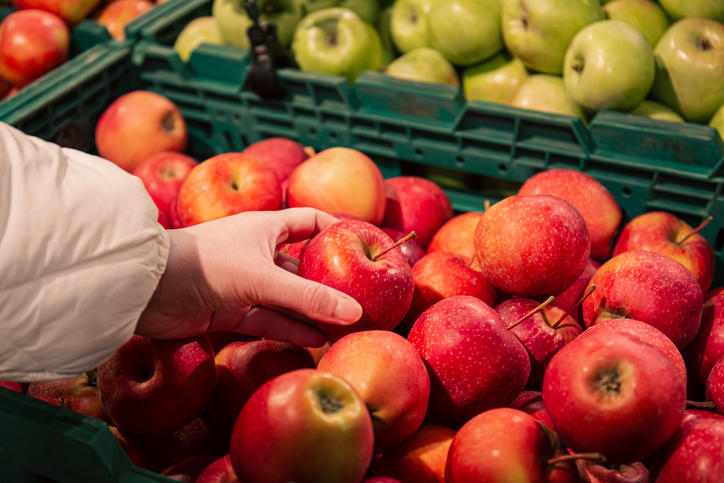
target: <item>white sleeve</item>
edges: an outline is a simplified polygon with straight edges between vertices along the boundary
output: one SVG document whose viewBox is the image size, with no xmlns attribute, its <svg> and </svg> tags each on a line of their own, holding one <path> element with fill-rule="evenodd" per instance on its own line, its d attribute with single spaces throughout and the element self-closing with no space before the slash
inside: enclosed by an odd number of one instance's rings
<svg viewBox="0 0 724 483">
<path fill-rule="evenodd" d="M 58 146 L 24 134 L 0 122 L 0 379 L 32 381 L 70 377 L 96 366 L 106 360 L 131 337 L 139 317 L 153 293 L 166 266 L 169 247 L 168 233 L 157 222 L 158 212 L 140 180 L 101 158 Z"/>
</svg>

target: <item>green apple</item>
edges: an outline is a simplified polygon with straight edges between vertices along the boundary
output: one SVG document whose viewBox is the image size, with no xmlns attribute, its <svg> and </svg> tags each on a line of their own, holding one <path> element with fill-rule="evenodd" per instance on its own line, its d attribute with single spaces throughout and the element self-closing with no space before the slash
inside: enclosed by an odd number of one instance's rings
<svg viewBox="0 0 724 483">
<path fill-rule="evenodd" d="M 702 19 L 684 19 L 675 23 L 665 32 L 654 49 L 656 64 L 656 76 L 653 88 L 653 96 L 681 114 L 686 120 L 696 122 L 707 122 L 724 101 L 724 24 L 715 21 Z"/>
<path fill-rule="evenodd" d="M 430 46 L 440 52 L 452 63 L 463 66 L 475 64 L 493 55 L 501 50 L 503 44 L 500 28 L 500 7 L 497 0 L 441 0 L 432 7 L 428 17 L 428 27 Z"/>
<path fill-rule="evenodd" d="M 510 53 L 521 59 L 528 68 L 541 72 L 561 75 L 565 53 L 570 42 L 578 31 L 588 24 L 603 19 L 603 11 L 598 0 L 503 0 L 502 17 L 502 28 L 505 44 Z"/>
<path fill-rule="evenodd" d="M 660 4 L 670 17 L 677 20 L 684 18 L 698 18 L 714 20 L 724 23 L 724 2 L 720 0 L 659 0 Z"/>
<path fill-rule="evenodd" d="M 642 32 L 629 24 L 618 20 L 603 20 L 587 26 L 578 32 L 570 44 L 565 56 L 563 76 L 566 90 L 577 103 L 586 109 L 595 111 L 603 109 L 626 110 L 632 109 L 645 99 L 653 84 L 655 71 L 653 49 Z"/>
<path fill-rule="evenodd" d="M 668 107 L 660 103 L 654 101 L 644 100 L 635 108 L 628 113 L 647 117 L 652 119 L 676 122 L 684 122 L 684 119 L 674 111 Z"/>
<path fill-rule="evenodd" d="M 194 19 L 187 24 L 175 39 L 174 48 L 184 62 L 189 60 L 192 51 L 202 43 L 219 44 L 224 44 L 215 19 L 211 16 L 207 16 Z"/>
<path fill-rule="evenodd" d="M 392 8 L 391 29 L 391 33 L 395 44 L 400 52 L 405 53 L 419 47 L 429 47 L 428 34 L 428 15 L 433 5 L 440 0 L 396 0 Z"/>
<path fill-rule="evenodd" d="M 724 142 L 724 103 L 722 105 L 716 112 L 709 122 L 709 126 L 715 128 Z"/>
<path fill-rule="evenodd" d="M 247 29 L 252 24 L 244 8 L 245 0 L 214 0 L 212 8 L 212 15 L 216 19 L 219 30 L 223 39 L 226 44 L 249 48 Z M 262 22 L 276 24 L 280 44 L 285 47 L 289 45 L 296 26 L 301 18 L 301 12 L 294 0 L 257 0 Z"/>
<path fill-rule="evenodd" d="M 339 6 L 341 0 L 294 0 L 294 2 L 301 14 L 302 18 L 307 15 L 314 12 L 324 9 Z"/>
<path fill-rule="evenodd" d="M 339 6 L 341 7 L 348 8 L 354 11 L 366 22 L 373 25 L 376 24 L 380 14 L 380 7 L 379 0 L 341 0 Z"/>
<path fill-rule="evenodd" d="M 649 0 L 615 0 L 608 3 L 603 7 L 608 19 L 624 21 L 640 29 L 648 39 L 653 48 L 659 39 L 668 28 L 670 23 L 668 18 L 662 9 L 656 4 Z"/>
<path fill-rule="evenodd" d="M 515 58 L 506 53 L 500 53 L 479 64 L 466 68 L 463 72 L 462 77 L 463 91 L 467 100 L 480 100 L 501 103 L 508 103 L 521 85 L 528 77 L 528 72 L 520 59 Z"/>
<path fill-rule="evenodd" d="M 392 7 L 388 7 L 380 13 L 377 25 L 377 31 L 380 37 L 382 44 L 384 61 L 384 65 L 389 64 L 396 56 L 396 49 L 392 35 L 391 25 L 392 13 Z"/>
<path fill-rule="evenodd" d="M 383 52 L 381 40 L 375 29 L 364 21 L 352 10 L 336 7 L 315 12 L 304 18 L 297 27 L 292 43 L 292 52 L 301 70 L 329 74 L 345 76 L 352 83 L 364 70 L 379 70 L 383 64 Z"/>
<path fill-rule="evenodd" d="M 558 76 L 543 74 L 536 74 L 528 77 L 522 84 L 513 96 L 509 104 L 516 107 L 540 111 L 567 115 L 579 117 L 585 121 L 585 116 L 581 109 L 568 94 L 564 86 L 563 80 Z"/>
<path fill-rule="evenodd" d="M 391 62 L 384 73 L 392 77 L 414 81 L 446 84 L 451 85 L 458 86 L 459 82 L 457 74 L 453 66 L 437 51 L 430 48 L 422 47 L 409 52 Z"/>
</svg>

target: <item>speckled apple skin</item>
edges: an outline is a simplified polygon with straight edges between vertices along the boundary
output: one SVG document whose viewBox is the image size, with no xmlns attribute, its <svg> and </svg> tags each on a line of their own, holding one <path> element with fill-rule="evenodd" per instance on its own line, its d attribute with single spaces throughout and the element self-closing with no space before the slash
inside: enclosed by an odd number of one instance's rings
<svg viewBox="0 0 724 483">
<path fill-rule="evenodd" d="M 636 250 L 623 253 L 609 260 L 600 267 L 589 283 L 589 287 L 593 284 L 597 288 L 583 303 L 582 309 L 585 325 L 590 326 L 604 320 L 615 318 L 630 318 L 651 324 L 665 334 L 681 350 L 691 343 L 699 330 L 703 304 L 703 293 L 697 280 L 684 266 L 668 257 L 652 252 Z"/>
<path fill-rule="evenodd" d="M 427 366 L 431 381 L 431 394 L 428 414 L 434 420 L 453 423 L 461 423 L 488 409 L 505 406 L 513 400 L 524 388 L 530 374 L 530 360 L 527 352 L 515 335 L 506 330 L 504 323 L 493 309 L 478 298 L 467 296 L 455 296 L 440 301 L 424 312 L 411 328 L 408 339 L 415 347 Z"/>
<path fill-rule="evenodd" d="M 581 306 L 576 306 L 584 294 L 587 286 L 596 271 L 600 268 L 601 264 L 590 258 L 583 271 L 576 281 L 560 294 L 556 296 L 552 304 L 564 310 L 569 312 L 572 317 L 578 321 L 582 321 Z M 543 297 L 538 298 L 543 300 Z"/>
<path fill-rule="evenodd" d="M 576 320 L 569 316 L 565 317 L 560 323 L 557 329 L 551 328 L 553 324 L 565 315 L 564 311 L 557 307 L 549 305 L 541 311 L 527 318 L 519 324 L 510 329 L 512 333 L 516 335 L 529 353 L 531 361 L 531 371 L 527 387 L 539 389 L 541 386 L 545 369 L 553 355 L 565 345 L 581 334 L 583 330 Z M 520 297 L 512 297 L 494 308 L 507 327 L 511 327 L 520 319 L 539 305 L 537 301 Z"/>
<path fill-rule="evenodd" d="M 518 191 L 518 195 L 551 195 L 564 199 L 573 205 L 579 212 L 585 221 L 590 234 L 591 244 L 591 257 L 600 260 L 605 260 L 610 256 L 612 239 L 622 220 L 622 210 L 606 187 L 589 175 L 579 171 L 570 169 L 552 169 L 537 174 L 529 178 Z"/>
<path fill-rule="evenodd" d="M 319 327 L 335 339 L 352 332 L 374 329 L 391 330 L 399 324 L 409 308 L 413 294 L 413 284 L 412 271 L 406 259 L 398 248 L 392 249 L 374 262 L 370 259 L 395 243 L 391 238 L 377 227 L 360 220 L 343 220 L 326 229 L 314 237 L 301 254 L 298 270 L 298 275 L 342 291 L 357 300 L 363 308 L 363 315 L 358 322 L 345 326 L 318 322 Z"/>
<path fill-rule="evenodd" d="M 574 207 L 566 201 L 552 196 L 537 195 L 533 196 L 512 196 L 504 199 L 489 208 L 476 228 L 475 237 L 476 251 L 482 273 L 498 290 L 508 294 L 530 297 L 541 295 L 557 295 L 570 286 L 583 271 L 590 255 L 590 239 L 585 221 Z"/>
<path fill-rule="evenodd" d="M 475 230 L 483 214 L 482 212 L 468 212 L 456 216 L 449 220 L 440 227 L 434 235 L 428 246 L 428 253 L 436 251 L 443 251 L 455 254 L 463 259 L 464 263 L 469 267 L 475 254 L 474 237 Z"/>
<path fill-rule="evenodd" d="M 706 391 L 707 399 L 713 401 L 716 405 L 718 410 L 724 413 L 724 357 L 721 357 L 713 366 L 709 374 L 706 384 Z"/>
<path fill-rule="evenodd" d="M 602 452 L 610 463 L 639 461 L 651 455 L 671 438 L 681 423 L 685 406 L 686 386 L 674 364 L 659 349 L 635 340 L 630 336 L 612 332 L 586 337 L 579 337 L 560 350 L 551 360 L 544 375 L 543 392 L 544 404 L 563 443 L 570 449 L 577 452 Z M 599 374 L 615 370 L 618 374 L 619 392 L 609 394 L 602 391 L 596 381 Z"/>
<path fill-rule="evenodd" d="M 724 288 L 718 288 L 709 293 L 703 307 L 700 327 L 694 340 L 686 349 L 685 356 L 690 375 L 698 379 L 701 384 L 705 384 L 711 369 L 718 359 L 724 355 Z"/>
<path fill-rule="evenodd" d="M 400 245 L 400 250 L 407 259 L 412 268 L 426 254 L 424 249 L 416 239 L 411 239 Z M 396 242 L 408 234 L 395 229 L 382 227 L 382 230 L 391 237 Z"/>
<path fill-rule="evenodd" d="M 624 226 L 614 248 L 613 256 L 632 250 L 644 250 L 656 252 L 669 257 L 679 262 L 691 271 L 700 284 L 704 293 L 711 287 L 714 271 L 714 255 L 712 247 L 704 237 L 697 233 L 685 240 L 680 246 L 677 241 L 687 236 L 694 229 L 682 220 L 667 212 L 658 211 L 643 214 L 633 219 Z"/>
</svg>

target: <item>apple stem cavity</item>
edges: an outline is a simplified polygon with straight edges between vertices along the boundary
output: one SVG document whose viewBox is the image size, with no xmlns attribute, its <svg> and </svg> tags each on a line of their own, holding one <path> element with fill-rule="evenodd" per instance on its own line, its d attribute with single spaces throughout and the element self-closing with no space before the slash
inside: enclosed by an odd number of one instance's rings
<svg viewBox="0 0 724 483">
<path fill-rule="evenodd" d="M 606 463 L 606 459 L 603 454 L 596 452 L 592 452 L 588 453 L 578 453 L 561 455 L 556 457 L 551 458 L 546 461 L 546 466 L 552 466 L 558 463 L 566 461 L 575 460 L 587 460 L 594 461 L 602 463 Z"/>
<path fill-rule="evenodd" d="M 372 262 L 375 262 L 384 255 L 393 249 L 398 247 L 404 243 L 412 239 L 416 238 L 416 234 L 414 230 L 408 234 L 400 239 L 392 245 L 384 250 L 373 257 L 371 259 Z"/>
<path fill-rule="evenodd" d="M 340 410 L 344 406 L 341 402 L 331 394 L 327 392 L 320 392 L 318 395 L 318 399 L 320 406 L 321 410 L 326 414 L 334 413 Z"/>
<path fill-rule="evenodd" d="M 523 316 L 510 326 L 506 329 L 510 330 L 517 326 L 531 316 L 538 312 L 542 310 L 551 303 L 552 303 L 555 298 L 554 296 L 549 296 L 546 300 L 531 310 Z"/>
<path fill-rule="evenodd" d="M 706 219 L 690 232 L 678 241 L 675 242 L 676 245 L 682 245 L 686 240 L 692 236 L 697 233 L 707 225 L 713 218 L 712 216 L 708 216 Z"/>
<path fill-rule="evenodd" d="M 173 112 L 170 112 L 164 116 L 161 122 L 162 128 L 164 130 L 168 132 L 169 132 L 173 131 L 175 124 L 175 116 Z"/>
<path fill-rule="evenodd" d="M 565 312 L 550 328 L 557 329 L 561 323 L 570 313 L 570 311 L 579 307 L 596 289 L 595 284 L 592 284 L 588 289 L 572 308 Z"/>
<path fill-rule="evenodd" d="M 698 401 L 686 400 L 686 407 L 691 408 L 707 410 L 717 411 L 717 405 L 712 401 Z"/>
</svg>

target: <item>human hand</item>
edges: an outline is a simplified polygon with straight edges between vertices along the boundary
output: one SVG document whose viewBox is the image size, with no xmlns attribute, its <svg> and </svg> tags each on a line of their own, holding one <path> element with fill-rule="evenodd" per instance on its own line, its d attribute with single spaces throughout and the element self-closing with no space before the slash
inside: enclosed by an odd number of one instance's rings
<svg viewBox="0 0 724 483">
<path fill-rule="evenodd" d="M 294 208 L 274 212 L 248 212 L 177 230 L 169 230 L 171 246 L 166 270 L 136 327 L 136 333 L 153 338 L 183 338 L 213 331 L 230 330 L 311 347 L 321 346 L 326 340 L 324 333 L 313 326 L 312 320 L 342 324 L 354 323 L 362 316 L 362 308 L 354 299 L 332 288 L 296 276 L 297 260 L 278 252 L 281 243 L 303 241 L 339 220 L 323 212 L 309 208 Z"/>
</svg>

